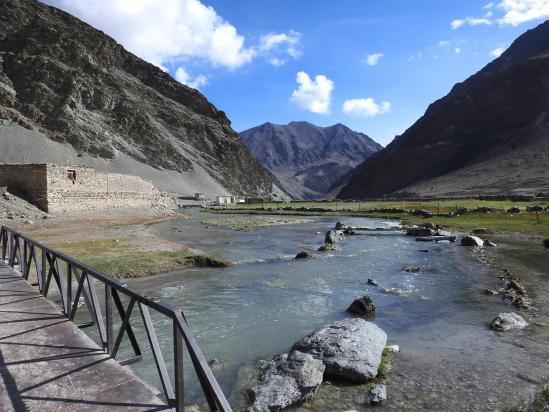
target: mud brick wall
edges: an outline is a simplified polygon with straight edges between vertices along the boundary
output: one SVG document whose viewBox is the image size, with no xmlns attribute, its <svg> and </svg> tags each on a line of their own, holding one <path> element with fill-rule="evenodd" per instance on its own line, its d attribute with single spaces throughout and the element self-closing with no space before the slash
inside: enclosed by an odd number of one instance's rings
<svg viewBox="0 0 549 412">
<path fill-rule="evenodd" d="M 43 210 L 47 210 L 47 169 L 45 164 L 0 164 L 0 186 L 5 186 L 8 192 L 20 197 L 33 204 Z"/>
<path fill-rule="evenodd" d="M 149 208 L 153 206 L 155 198 L 159 193 L 151 183 L 145 181 L 139 177 L 119 174 L 100 173 L 91 168 L 80 166 L 47 165 L 47 196 L 48 212 L 54 213 L 98 209 L 137 207 Z"/>
</svg>

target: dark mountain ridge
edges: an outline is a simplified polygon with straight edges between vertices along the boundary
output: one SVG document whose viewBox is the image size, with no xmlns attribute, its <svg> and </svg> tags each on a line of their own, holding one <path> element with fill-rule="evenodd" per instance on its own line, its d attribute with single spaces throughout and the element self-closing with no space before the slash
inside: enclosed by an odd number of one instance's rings
<svg viewBox="0 0 549 412">
<path fill-rule="evenodd" d="M 234 194 L 270 195 L 278 189 L 273 186 L 272 177 L 251 155 L 241 141 L 224 112 L 217 109 L 198 91 L 179 83 L 161 70 L 130 53 L 108 36 L 65 12 L 32 0 L 0 0 L 0 120 L 17 123 L 25 128 L 40 131 L 51 140 L 72 146 L 80 155 L 112 160 L 112 167 L 116 170 L 116 159 L 125 155 L 149 168 L 177 173 L 197 191 L 205 184 L 211 192 L 230 192 Z M 170 185 L 160 177 L 157 183 L 168 190 Z"/>
<path fill-rule="evenodd" d="M 484 194 L 532 193 L 547 188 L 547 174 L 543 170 L 549 167 L 548 151 L 549 141 L 549 21 L 519 37 L 502 55 L 465 81 L 454 86 L 448 95 L 431 104 L 423 116 L 402 135 L 395 138 L 386 148 L 357 167 L 337 197 L 358 199 L 376 197 L 403 192 L 412 196 L 466 196 Z"/>
<path fill-rule="evenodd" d="M 341 124 L 337 124 L 327 127 L 322 127 L 303 121 L 298 122 L 291 122 L 287 125 L 277 125 L 269 122 L 239 133 L 243 140 L 254 156 L 269 170 L 274 174 L 286 192 L 290 194 L 297 199 L 306 199 L 323 197 L 333 188 L 334 184 L 341 184 L 345 182 L 340 180 L 355 166 L 382 148 L 365 134 L 356 132 Z"/>
</svg>

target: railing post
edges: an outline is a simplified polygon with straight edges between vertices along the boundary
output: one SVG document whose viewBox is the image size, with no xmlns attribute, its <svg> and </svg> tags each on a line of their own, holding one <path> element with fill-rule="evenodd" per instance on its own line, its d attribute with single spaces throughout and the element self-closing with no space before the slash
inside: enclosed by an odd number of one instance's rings
<svg viewBox="0 0 549 412">
<path fill-rule="evenodd" d="M 160 347 L 156 334 L 154 330 L 154 326 L 147 306 L 139 301 L 138 305 L 142 316 L 142 318 L 150 345 L 153 356 L 157 367 L 163 390 L 169 402 L 173 401 L 175 398 L 174 393 Z"/>
<path fill-rule="evenodd" d="M 68 318 L 70 317 L 72 306 L 71 308 L 72 302 L 72 267 L 70 263 L 66 262 L 67 267 L 66 288 L 66 296 L 65 313 Z"/>
<path fill-rule="evenodd" d="M 47 296 L 46 274 L 47 266 L 47 254 L 45 249 L 41 247 L 41 258 L 42 262 L 41 267 L 41 272 L 40 276 L 42 277 L 42 289 L 41 291 L 44 296 Z"/>
<path fill-rule="evenodd" d="M 2 226 L 0 230 L 0 241 L 2 245 L 1 250 L 1 256 L 3 261 L 7 260 L 6 259 L 7 238 L 7 234 L 6 230 L 4 226 Z"/>
<path fill-rule="evenodd" d="M 109 284 L 105 284 L 105 307 L 106 329 L 106 350 L 107 354 L 111 354 L 113 349 L 113 306 L 112 288 Z"/>
<path fill-rule="evenodd" d="M 184 412 L 184 370 L 183 366 L 184 344 L 182 336 L 177 324 L 177 318 L 173 318 L 174 354 L 175 385 L 175 400 L 176 402 L 175 407 L 177 412 Z"/>
<path fill-rule="evenodd" d="M 28 256 L 27 247 L 27 241 L 24 239 L 22 239 L 23 247 L 23 258 L 21 264 L 21 272 L 23 276 L 24 279 L 28 280 L 27 265 L 27 254 Z"/>
<path fill-rule="evenodd" d="M 13 245 L 14 234 L 10 231 L 8 234 L 8 252 L 9 260 L 8 262 L 9 266 L 13 267 L 14 265 L 14 243 Z"/>
</svg>

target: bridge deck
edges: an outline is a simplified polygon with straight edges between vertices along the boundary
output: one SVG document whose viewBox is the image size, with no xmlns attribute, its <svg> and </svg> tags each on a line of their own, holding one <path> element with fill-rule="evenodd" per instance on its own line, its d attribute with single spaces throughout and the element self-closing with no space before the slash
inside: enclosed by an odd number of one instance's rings
<svg viewBox="0 0 549 412">
<path fill-rule="evenodd" d="M 167 410 L 165 404 L 156 396 L 151 388 L 134 375 L 132 371 L 111 359 L 84 333 L 62 315 L 61 311 L 51 302 L 45 298 L 6 264 L 0 261 L 0 411 L 62 411 L 69 410 L 104 411 L 123 410 L 142 411 Z"/>
</svg>

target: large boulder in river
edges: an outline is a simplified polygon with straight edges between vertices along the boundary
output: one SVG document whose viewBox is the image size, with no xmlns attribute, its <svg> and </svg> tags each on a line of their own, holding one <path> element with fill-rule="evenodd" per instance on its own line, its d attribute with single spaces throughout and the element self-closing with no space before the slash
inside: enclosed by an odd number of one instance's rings
<svg viewBox="0 0 549 412">
<path fill-rule="evenodd" d="M 461 245 L 464 246 L 473 246 L 482 247 L 484 244 L 483 240 L 478 237 L 474 236 L 466 236 L 461 239 Z"/>
<path fill-rule="evenodd" d="M 411 227 L 413 228 L 409 228 L 406 232 L 406 235 L 409 236 L 421 237 L 434 236 L 438 235 L 438 231 L 430 228 L 422 227 Z"/>
<path fill-rule="evenodd" d="M 338 230 L 342 230 L 346 229 L 347 226 L 341 222 L 338 221 L 335 226 L 335 229 Z"/>
<path fill-rule="evenodd" d="M 300 339 L 294 344 L 292 349 L 307 353 L 322 361 L 326 367 L 325 374 L 340 379 L 362 383 L 376 377 L 381 360 L 382 352 L 385 347 L 387 339 L 386 333 L 376 325 L 361 318 L 348 318 L 323 327 Z"/>
<path fill-rule="evenodd" d="M 355 299 L 352 303 L 347 309 L 347 312 L 360 316 L 364 316 L 371 315 L 375 312 L 375 306 L 372 300 L 369 296 L 366 295 L 361 298 Z"/>
<path fill-rule="evenodd" d="M 493 320 L 491 324 L 491 328 L 497 331 L 508 331 L 512 329 L 521 329 L 529 325 L 520 315 L 519 315 L 514 312 L 508 313 L 501 313 Z"/>
<path fill-rule="evenodd" d="M 249 390 L 253 402 L 252 409 L 255 411 L 268 412 L 281 410 L 294 404 L 310 400 L 316 393 L 322 382 L 325 369 L 324 363 L 310 355 L 295 350 L 291 352 L 278 355 L 261 366 L 257 384 Z"/>
<path fill-rule="evenodd" d="M 295 259 L 307 259 L 312 258 L 312 255 L 306 251 L 300 251 L 295 257 Z"/>
<path fill-rule="evenodd" d="M 332 244 L 337 242 L 342 239 L 342 235 L 341 231 L 335 230 L 330 230 L 326 233 L 325 238 L 325 243 Z"/>
<path fill-rule="evenodd" d="M 335 248 L 334 244 L 324 243 L 326 244 L 321 245 L 318 249 L 318 251 L 320 251 L 324 252 L 334 250 Z"/>
</svg>

